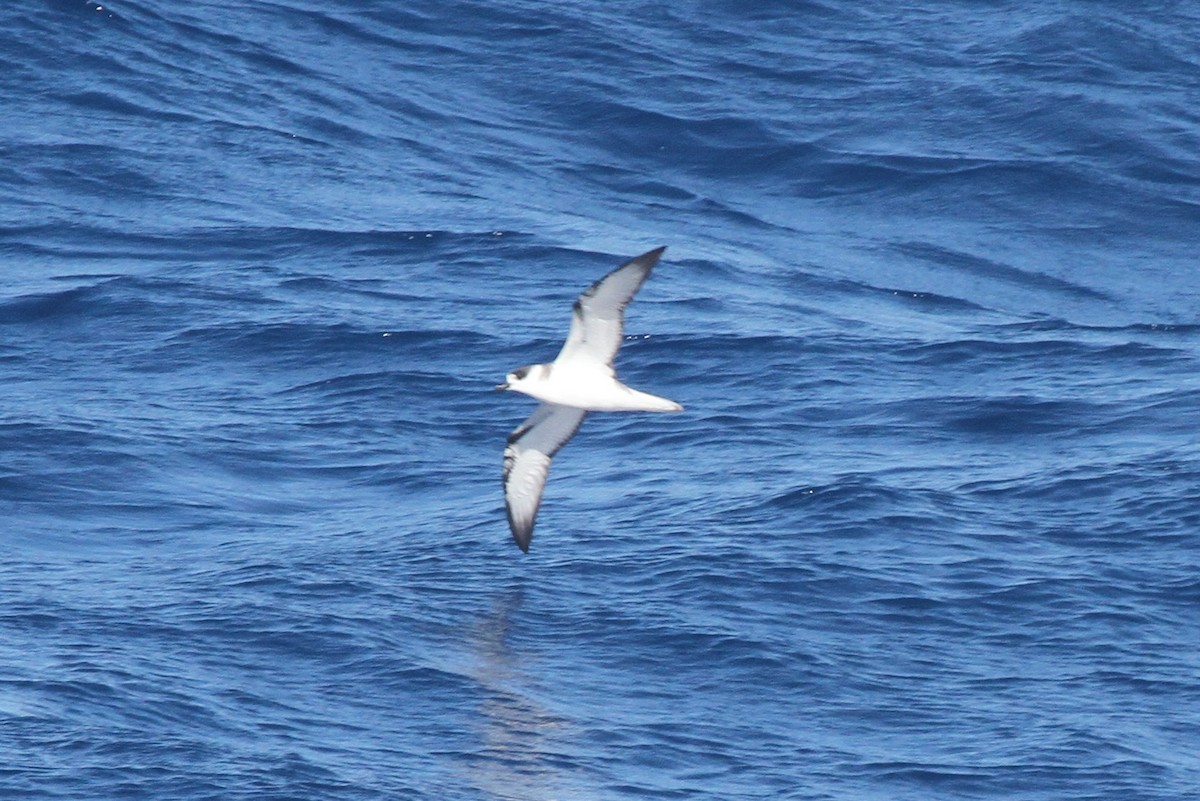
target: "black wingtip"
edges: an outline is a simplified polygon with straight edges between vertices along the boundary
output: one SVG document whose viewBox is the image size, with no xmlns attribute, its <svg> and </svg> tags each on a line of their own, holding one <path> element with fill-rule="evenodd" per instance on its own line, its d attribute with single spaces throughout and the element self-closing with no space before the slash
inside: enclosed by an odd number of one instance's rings
<svg viewBox="0 0 1200 801">
<path fill-rule="evenodd" d="M 634 261 L 647 261 L 657 262 L 665 250 L 667 246 L 664 245 L 648 251 L 631 260 Z"/>
<path fill-rule="evenodd" d="M 636 265 L 638 269 L 642 271 L 643 281 L 657 264 L 667 246 L 660 247 L 650 250 L 621 264 L 612 272 L 595 282 L 584 295 L 594 291 L 611 275 L 625 268 Z M 580 306 L 577 300 L 576 307 Z"/>
<path fill-rule="evenodd" d="M 531 531 L 522 537 L 514 530 L 513 535 L 514 541 L 519 548 L 524 553 L 528 553 L 531 540 Z"/>
<path fill-rule="evenodd" d="M 531 542 L 533 530 L 532 525 L 524 528 L 518 525 L 512 515 L 511 510 L 506 506 L 506 514 L 514 542 L 520 549 L 523 553 L 527 553 Z"/>
</svg>

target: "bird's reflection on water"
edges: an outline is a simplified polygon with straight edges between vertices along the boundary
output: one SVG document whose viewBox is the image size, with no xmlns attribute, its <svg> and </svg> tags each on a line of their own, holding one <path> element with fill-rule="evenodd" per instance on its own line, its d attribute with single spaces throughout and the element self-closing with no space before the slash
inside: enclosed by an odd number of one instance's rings
<svg viewBox="0 0 1200 801">
<path fill-rule="evenodd" d="M 568 790 L 571 798 L 580 797 L 577 777 L 572 776 L 571 766 L 575 761 L 570 752 L 571 724 L 541 704 L 536 697 L 539 684 L 535 672 L 539 654 L 514 643 L 512 635 L 513 624 L 524 603 L 526 593 L 523 585 L 506 588 L 495 596 L 490 612 L 477 621 L 468 634 L 470 651 L 473 656 L 471 672 L 483 692 L 474 722 L 478 729 L 480 744 L 478 753 L 464 762 L 464 770 L 471 784 L 491 797 L 533 800 L 563 798 Z"/>
</svg>

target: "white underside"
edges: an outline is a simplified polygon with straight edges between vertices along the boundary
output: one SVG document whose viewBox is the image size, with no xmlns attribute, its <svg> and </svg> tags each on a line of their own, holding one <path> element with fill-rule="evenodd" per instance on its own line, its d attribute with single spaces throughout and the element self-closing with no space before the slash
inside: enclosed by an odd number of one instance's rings
<svg viewBox="0 0 1200 801">
<path fill-rule="evenodd" d="M 571 369 L 555 363 L 548 376 L 511 384 L 510 388 L 545 402 L 592 411 L 638 411 L 671 412 L 682 411 L 682 406 L 674 401 L 630 388 L 619 382 L 607 368 L 589 369 Z"/>
</svg>

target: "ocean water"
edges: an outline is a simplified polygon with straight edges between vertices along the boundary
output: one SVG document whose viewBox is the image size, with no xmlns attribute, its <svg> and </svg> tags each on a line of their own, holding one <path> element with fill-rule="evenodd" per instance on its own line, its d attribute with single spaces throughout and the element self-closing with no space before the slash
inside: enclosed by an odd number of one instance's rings
<svg viewBox="0 0 1200 801">
<path fill-rule="evenodd" d="M 11 8 L 0 35 L 0 799 L 854 799 L 1187 799 L 1200 797 L 1200 13 L 1191 3 L 837 2 L 191 2 L 45 0 Z M 683 415 L 593 415 L 555 461 L 530 554 L 521 555 L 507 532 L 499 480 L 503 440 L 534 404 L 491 389 L 509 369 L 556 354 L 577 292 L 623 260 L 661 244 L 669 250 L 631 309 L 618 369 L 630 384 L 684 403 Z"/>
</svg>

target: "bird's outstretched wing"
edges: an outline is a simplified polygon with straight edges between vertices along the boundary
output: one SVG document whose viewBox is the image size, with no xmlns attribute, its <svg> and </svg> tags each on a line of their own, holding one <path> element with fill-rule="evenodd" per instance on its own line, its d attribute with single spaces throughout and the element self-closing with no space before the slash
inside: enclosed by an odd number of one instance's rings
<svg viewBox="0 0 1200 801">
<path fill-rule="evenodd" d="M 542 402 L 528 418 L 509 435 L 504 454 L 503 479 L 507 515 L 513 537 L 523 552 L 527 552 L 551 461 L 559 449 L 568 442 L 578 429 L 586 415 L 586 410 Z"/>
<path fill-rule="evenodd" d="M 579 296 L 574 305 L 572 321 L 567 339 L 557 358 L 557 362 L 580 359 L 596 362 L 610 367 L 621 344 L 623 333 L 624 311 L 642 285 L 661 256 L 666 247 L 659 247 L 626 262 L 595 283 Z"/>
</svg>

